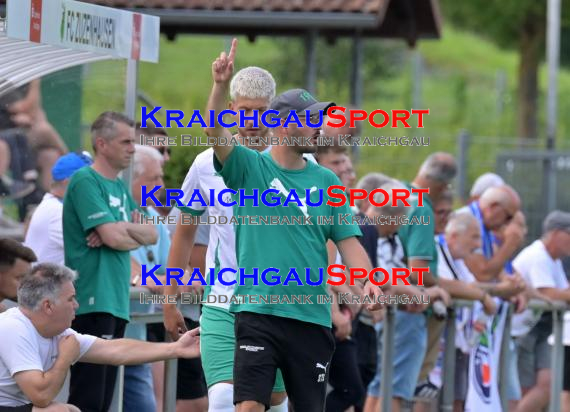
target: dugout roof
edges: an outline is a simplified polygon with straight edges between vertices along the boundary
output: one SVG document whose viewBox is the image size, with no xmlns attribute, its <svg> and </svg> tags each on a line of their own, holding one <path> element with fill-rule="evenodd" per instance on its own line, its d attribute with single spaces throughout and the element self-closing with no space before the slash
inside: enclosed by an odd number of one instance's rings
<svg viewBox="0 0 570 412">
<path fill-rule="evenodd" d="M 245 35 L 252 39 L 259 35 L 302 35 L 312 30 L 318 30 L 320 35 L 330 39 L 360 34 L 365 37 L 405 39 L 410 46 L 414 46 L 417 40 L 427 38 L 439 38 L 441 34 L 441 17 L 438 0 L 83 0 L 90 3 L 135 11 L 160 17 L 162 32 L 172 39 L 179 33 L 214 34 L 238 34 Z M 1 4 L 6 0 L 0 0 Z"/>
</svg>

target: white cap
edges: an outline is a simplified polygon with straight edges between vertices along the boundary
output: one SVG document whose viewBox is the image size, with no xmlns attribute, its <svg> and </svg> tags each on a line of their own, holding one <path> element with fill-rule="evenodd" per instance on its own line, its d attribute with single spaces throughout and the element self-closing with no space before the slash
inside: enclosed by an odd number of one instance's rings
<svg viewBox="0 0 570 412">
<path fill-rule="evenodd" d="M 488 189 L 494 187 L 499 187 L 505 185 L 504 180 L 498 175 L 494 173 L 485 173 L 477 178 L 475 182 L 472 187 L 470 194 L 473 197 L 479 197 Z"/>
</svg>

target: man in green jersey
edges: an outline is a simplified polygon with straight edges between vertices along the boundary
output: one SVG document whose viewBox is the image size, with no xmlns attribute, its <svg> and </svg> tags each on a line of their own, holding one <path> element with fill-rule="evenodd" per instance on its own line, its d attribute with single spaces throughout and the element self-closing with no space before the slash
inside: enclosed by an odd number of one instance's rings
<svg viewBox="0 0 570 412">
<path fill-rule="evenodd" d="M 330 304 L 322 303 L 328 295 L 326 270 L 328 260 L 326 242 L 330 239 L 335 242 L 346 264 L 350 267 L 362 267 L 368 271 L 372 269 L 369 259 L 356 237 L 361 235 L 358 225 L 340 224 L 338 217 L 341 213 L 351 213 L 348 205 L 337 207 L 327 205 L 327 195 L 319 205 L 308 207 L 306 196 L 313 202 L 318 202 L 318 190 L 341 184 L 339 179 L 330 171 L 304 159 L 302 154 L 316 151 L 320 128 L 307 126 L 306 109 L 312 117 L 321 114 L 334 104 L 318 102 L 305 89 L 288 90 L 273 100 L 270 109 L 278 112 L 279 124 L 273 131 L 281 143 L 263 154 L 240 145 L 214 146 L 214 165 L 229 189 L 244 189 L 248 196 L 255 190 L 273 189 L 283 201 L 294 190 L 299 194 L 300 202 L 289 206 L 270 207 L 261 203 L 255 207 L 251 198 L 244 200 L 244 206 L 234 206 L 234 216 L 245 216 L 312 217 L 315 223 L 303 225 L 235 225 L 237 265 L 248 275 L 272 267 L 281 274 L 281 283 L 271 286 L 239 275 L 234 295 L 247 297 L 241 302 L 230 305 L 230 311 L 235 313 L 234 403 L 239 411 L 263 411 L 269 408 L 271 392 L 277 369 L 282 371 L 287 393 L 294 409 L 303 412 L 322 411 L 324 407 L 329 364 L 334 350 L 334 339 L 331 332 Z M 207 109 L 219 113 L 224 107 L 230 79 L 232 75 L 237 42 L 234 38 L 229 55 L 224 52 L 213 64 L 212 71 L 214 83 Z M 382 293 L 379 288 L 366 281 L 361 283 L 365 294 L 374 299 Z M 231 137 L 229 130 L 216 126 L 205 130 L 209 137 Z M 282 143 L 291 136 L 309 139 L 312 145 L 287 146 Z M 302 281 L 293 280 L 286 285 L 282 283 L 291 268 L 304 275 Z M 293 110 L 300 118 L 301 125 L 285 125 L 283 121 Z M 316 221 L 319 216 L 333 216 L 333 225 L 319 225 Z M 263 303 L 256 299 L 263 295 L 274 296 L 280 304 Z M 294 296 L 302 296 L 305 304 L 295 303 Z M 307 285 L 305 275 L 317 286 Z M 375 310 L 379 304 L 369 306 Z M 314 123 L 319 119 L 310 119 Z"/>
<path fill-rule="evenodd" d="M 76 331 L 107 339 L 122 338 L 129 318 L 130 251 L 157 242 L 157 232 L 153 226 L 140 224 L 140 216 L 136 204 L 118 174 L 128 166 L 134 153 L 134 135 L 133 122 L 122 114 L 114 112 L 105 112 L 96 119 L 91 128 L 92 141 L 95 157 L 92 166 L 82 168 L 72 176 L 64 199 L 63 216 L 63 228 L 65 265 L 79 273 L 75 284 L 79 306 L 73 327 Z M 102 365 L 76 364 L 71 368 L 70 392 L 69 403 L 76 405 L 83 411 L 107 411 L 112 399 L 116 374 L 116 367 Z"/>
<path fill-rule="evenodd" d="M 208 284 L 203 292 L 203 303 L 200 321 L 201 360 L 208 388 L 208 412 L 233 412 L 235 408 L 233 402 L 233 375 L 235 342 L 234 327 L 234 314 L 229 311 L 229 301 L 233 295 L 234 287 L 217 283 L 213 285 Z M 199 237 L 200 230 L 206 227 L 210 229 L 209 237 L 205 243 L 209 245 L 205 258 L 206 274 L 212 269 L 217 273 L 222 268 L 237 269 L 235 243 L 235 234 L 233 226 L 228 224 L 205 225 L 183 224 L 179 217 L 168 261 L 168 267 L 186 267 L 190 257 L 195 255 L 195 242 Z M 219 193 L 227 188 L 221 176 L 215 171 L 213 161 L 214 153 L 211 148 L 200 153 L 195 159 L 187 174 L 182 187 L 184 194 L 183 203 L 187 204 L 195 192 L 200 191 L 209 206 L 192 203 L 191 207 L 179 206 L 182 213 L 204 216 L 205 211 L 210 216 L 219 216 L 232 217 L 232 208 L 222 206 L 210 193 Z M 263 112 L 267 110 L 271 101 L 275 96 L 275 82 L 272 75 L 262 68 L 250 66 L 242 69 L 233 76 L 229 89 L 230 99 L 229 108 L 238 112 L 237 121 L 241 119 L 240 110 L 249 116 L 254 110 Z M 268 134 L 268 128 L 261 125 L 255 127 L 249 117 L 238 130 L 236 136 L 242 144 L 259 151 L 270 150 L 264 144 L 254 145 L 257 136 L 264 136 Z M 186 329 L 185 320 L 174 304 L 164 304 L 164 317 L 166 328 L 174 339 L 178 339 L 178 329 Z M 272 395 L 270 412 L 287 412 L 287 402 L 283 380 L 280 373 L 277 373 Z M 178 293 L 177 282 L 172 282 L 165 287 L 165 294 L 173 295 Z M 235 276 L 224 274 L 226 282 L 233 280 Z"/>
</svg>

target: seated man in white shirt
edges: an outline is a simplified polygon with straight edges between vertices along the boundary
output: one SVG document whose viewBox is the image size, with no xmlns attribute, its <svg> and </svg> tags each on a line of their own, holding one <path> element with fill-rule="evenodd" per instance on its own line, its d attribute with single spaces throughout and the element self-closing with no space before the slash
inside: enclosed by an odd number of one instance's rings
<svg viewBox="0 0 570 412">
<path fill-rule="evenodd" d="M 544 410 L 549 401 L 551 376 L 550 371 L 551 359 L 550 352 L 551 348 L 547 340 L 552 331 L 552 316 L 551 312 L 540 313 L 529 309 L 519 315 L 514 316 L 512 326 L 512 335 L 516 337 L 519 378 L 524 395 L 518 404 L 517 412 Z M 528 284 L 550 299 L 570 302 L 570 287 L 560 259 L 570 256 L 570 213 L 558 211 L 553 211 L 544 220 L 542 237 L 521 251 L 513 261 L 513 266 L 523 277 Z M 570 404 L 570 375 L 565 372 L 564 381 L 563 404 Z M 566 364 L 570 361 L 570 350 L 566 346 L 565 359 Z"/>
<path fill-rule="evenodd" d="M 14 411 L 55 412 L 78 411 L 76 407 L 53 402 L 63 385 L 70 366 L 76 362 L 117 365 L 138 364 L 179 357 L 189 358 L 199 356 L 199 329 L 191 330 L 174 343 L 155 343 L 126 339 L 105 340 L 88 335 L 79 334 L 70 328 L 78 306 L 73 285 L 77 273 L 64 266 L 53 264 L 38 264 L 23 278 L 18 289 L 18 306 L 0 314 L 0 367 L 0 412 Z"/>
</svg>

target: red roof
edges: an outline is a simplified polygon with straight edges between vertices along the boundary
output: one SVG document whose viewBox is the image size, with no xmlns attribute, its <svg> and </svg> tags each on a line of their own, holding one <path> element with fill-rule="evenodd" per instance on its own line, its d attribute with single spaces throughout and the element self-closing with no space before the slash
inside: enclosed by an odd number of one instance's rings
<svg viewBox="0 0 570 412">
<path fill-rule="evenodd" d="M 438 0 L 83 0 L 84 2 L 156 15 L 161 18 L 161 31 L 172 37 L 179 33 L 222 34 L 231 35 L 243 34 L 252 37 L 259 35 L 302 35 L 313 29 L 318 30 L 319 34 L 331 38 L 342 36 L 352 36 L 358 32 L 366 37 L 397 38 L 404 39 L 413 45 L 418 38 L 439 38 L 441 33 L 441 18 Z M 4 9 L 5 0 L 0 0 L 0 10 Z"/>
</svg>

